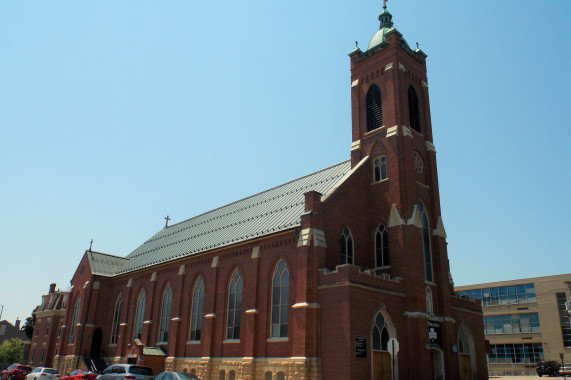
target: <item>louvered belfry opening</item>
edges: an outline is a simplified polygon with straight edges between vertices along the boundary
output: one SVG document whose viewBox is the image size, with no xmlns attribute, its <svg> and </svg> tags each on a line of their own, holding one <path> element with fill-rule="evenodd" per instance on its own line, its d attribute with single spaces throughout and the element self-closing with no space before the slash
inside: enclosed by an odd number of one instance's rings
<svg viewBox="0 0 571 380">
<path fill-rule="evenodd" d="M 416 92 L 411 84 L 408 90 L 408 103 L 409 107 L 410 127 L 420 133 L 421 133 L 420 122 L 418 99 Z"/>
<path fill-rule="evenodd" d="M 378 128 L 382 126 L 382 113 L 381 92 L 379 88 L 376 84 L 372 84 L 367 93 L 366 98 L 366 105 L 367 127 L 367 131 L 371 131 Z"/>
</svg>

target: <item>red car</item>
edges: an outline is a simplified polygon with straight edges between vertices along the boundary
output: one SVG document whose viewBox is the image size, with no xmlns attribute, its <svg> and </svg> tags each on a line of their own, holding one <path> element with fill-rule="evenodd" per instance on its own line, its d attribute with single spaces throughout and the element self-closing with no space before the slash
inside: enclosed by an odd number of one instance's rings
<svg viewBox="0 0 571 380">
<path fill-rule="evenodd" d="M 0 380 L 24 380 L 28 374 L 32 371 L 32 367 L 15 363 L 10 366 L 6 369 L 1 372 Z"/>
<path fill-rule="evenodd" d="M 71 372 L 68 376 L 65 376 L 61 377 L 61 380 L 95 380 L 98 374 L 84 369 L 76 369 Z"/>
</svg>

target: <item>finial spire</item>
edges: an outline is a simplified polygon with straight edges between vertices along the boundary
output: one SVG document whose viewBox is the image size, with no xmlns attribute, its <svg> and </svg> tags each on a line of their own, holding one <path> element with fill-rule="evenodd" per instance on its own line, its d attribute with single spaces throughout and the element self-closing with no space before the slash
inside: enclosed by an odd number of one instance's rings
<svg viewBox="0 0 571 380">
<path fill-rule="evenodd" d="M 387 9 L 386 2 L 387 4 L 388 0 L 383 0 L 383 9 Z"/>
</svg>

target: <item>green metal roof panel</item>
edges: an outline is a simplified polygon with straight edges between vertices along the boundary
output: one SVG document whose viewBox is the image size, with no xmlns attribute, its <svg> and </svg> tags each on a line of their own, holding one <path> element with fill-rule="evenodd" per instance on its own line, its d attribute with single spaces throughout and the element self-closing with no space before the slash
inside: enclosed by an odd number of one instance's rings
<svg viewBox="0 0 571 380">
<path fill-rule="evenodd" d="M 229 245 L 300 226 L 300 217 L 304 210 L 305 193 L 312 190 L 325 194 L 351 169 L 349 160 L 338 164 L 211 211 L 163 229 L 156 234 L 128 255 L 120 268 L 115 267 L 115 274 L 121 274 L 140 269 L 175 259 L 188 256 Z"/>
<path fill-rule="evenodd" d="M 91 270 L 92 273 L 97 275 L 110 276 L 114 275 L 128 260 L 127 258 L 120 257 L 93 251 L 87 251 L 87 253 Z"/>
</svg>

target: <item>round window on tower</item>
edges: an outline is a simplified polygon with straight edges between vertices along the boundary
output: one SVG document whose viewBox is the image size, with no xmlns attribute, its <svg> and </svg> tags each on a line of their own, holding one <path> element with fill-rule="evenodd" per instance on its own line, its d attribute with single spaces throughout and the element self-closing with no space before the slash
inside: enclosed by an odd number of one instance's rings
<svg viewBox="0 0 571 380">
<path fill-rule="evenodd" d="M 414 165 L 415 171 L 417 174 L 421 174 L 422 173 L 424 169 L 424 165 L 423 160 L 419 153 L 415 151 L 414 152 Z"/>
</svg>

